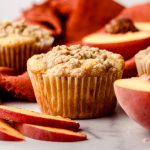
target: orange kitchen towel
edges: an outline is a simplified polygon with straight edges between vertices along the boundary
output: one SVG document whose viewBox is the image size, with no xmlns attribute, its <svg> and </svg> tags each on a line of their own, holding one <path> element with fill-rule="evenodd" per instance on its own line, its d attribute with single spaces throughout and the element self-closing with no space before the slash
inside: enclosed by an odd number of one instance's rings
<svg viewBox="0 0 150 150">
<path fill-rule="evenodd" d="M 3 93 L 13 96 L 13 98 L 16 98 L 22 100 L 30 101 L 32 101 L 30 102 L 35 101 L 35 97 L 32 86 L 30 79 L 27 72 L 24 73 L 20 75 L 17 75 L 13 69 L 6 67 L 0 67 L 0 92 L 4 92 L 0 94 L 2 95 Z"/>
<path fill-rule="evenodd" d="M 117 3 L 111 0 L 91 0 L 87 2 L 87 0 L 56 0 L 50 1 L 52 0 L 48 0 L 38 5 L 33 5 L 32 8 L 27 10 L 23 12 L 23 17 L 29 22 L 33 23 L 37 23 L 43 26 L 45 26 L 51 29 L 54 34 L 54 35 L 58 35 L 62 34 L 61 39 L 59 39 L 60 43 L 60 44 L 64 44 L 67 42 L 74 42 L 79 41 L 82 37 L 95 31 L 99 29 L 104 25 L 111 19 L 117 15 L 119 14 L 119 13 L 124 7 Z M 59 43 L 58 41 L 57 44 Z"/>
<path fill-rule="evenodd" d="M 31 23 L 35 23 L 47 28 L 51 31 L 53 35 L 57 35 L 61 34 L 62 30 L 61 23 L 60 19 L 58 18 L 53 9 L 47 0 L 46 2 L 45 2 L 41 4 L 35 4 L 29 9 L 23 11 L 22 16 L 27 22 Z"/>
<path fill-rule="evenodd" d="M 52 0 L 54 1 L 49 0 L 49 2 L 50 4 L 57 13 L 62 16 L 69 16 L 76 8 L 79 0 Z"/>
<path fill-rule="evenodd" d="M 79 0 L 77 6 L 70 16 L 66 23 L 66 38 L 67 42 L 72 42 L 80 40 L 83 37 L 101 28 L 113 18 L 119 14 L 124 7 L 117 3 L 111 0 L 91 0 L 87 2 L 87 0 Z"/>
</svg>

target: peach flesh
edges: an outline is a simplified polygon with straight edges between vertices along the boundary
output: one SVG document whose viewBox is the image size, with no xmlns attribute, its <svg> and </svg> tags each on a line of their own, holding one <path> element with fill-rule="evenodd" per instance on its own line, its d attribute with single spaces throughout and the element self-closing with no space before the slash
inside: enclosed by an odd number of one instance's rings
<svg viewBox="0 0 150 150">
<path fill-rule="evenodd" d="M 130 33 L 120 34 L 110 34 L 96 33 L 88 36 L 83 39 L 83 43 L 86 42 L 84 43 L 100 44 L 104 44 L 117 43 L 128 42 L 136 40 L 140 40 L 143 39 L 148 38 L 150 37 L 150 33 L 144 32 L 128 32 Z M 98 37 L 100 38 L 97 38 Z"/>
<path fill-rule="evenodd" d="M 68 129 L 73 130 L 78 130 L 78 129 L 80 125 L 79 123 L 74 121 L 67 118 L 65 118 L 58 116 L 52 116 L 44 114 L 31 111 L 23 109 L 13 107 L 9 106 L 0 105 L 0 118 L 3 119 L 7 120 L 11 120 L 15 122 L 25 123 L 41 125 L 46 126 L 53 126 L 55 127 Z"/>
<path fill-rule="evenodd" d="M 133 78 L 125 79 L 122 79 L 115 81 L 114 86 L 116 96 L 119 103 L 124 110 L 128 115 L 131 118 L 144 127 L 148 129 L 150 129 L 150 99 L 149 101 L 150 95 L 150 81 L 148 81 L 145 79 L 141 79 L 137 77 Z"/>
<path fill-rule="evenodd" d="M 46 127 L 34 125 L 28 124 L 22 124 L 18 123 L 17 125 L 16 123 L 16 128 L 22 133 L 25 135 L 34 139 L 50 141 L 68 142 L 79 141 L 86 140 L 86 135 L 82 133 L 79 133 L 64 129 L 56 128 Z"/>
<path fill-rule="evenodd" d="M 85 45 L 98 47 L 102 49 L 106 49 L 113 52 L 121 54 L 125 59 L 125 60 L 129 59 L 135 55 L 138 51 L 145 48 L 149 46 L 150 42 L 150 33 L 148 32 L 140 31 L 142 32 L 129 33 L 131 32 L 124 34 L 117 34 L 113 35 L 101 33 L 95 33 L 88 36 L 84 38 L 83 37 L 82 44 Z"/>
<path fill-rule="evenodd" d="M 142 31 L 150 31 L 150 22 L 136 22 L 134 23 L 136 27 L 137 28 Z"/>
<path fill-rule="evenodd" d="M 0 120 L 0 142 L 1 140 L 4 141 L 19 141 L 24 140 L 24 136 L 16 130 L 13 128 L 8 124 L 4 121 L 2 120 Z"/>
</svg>

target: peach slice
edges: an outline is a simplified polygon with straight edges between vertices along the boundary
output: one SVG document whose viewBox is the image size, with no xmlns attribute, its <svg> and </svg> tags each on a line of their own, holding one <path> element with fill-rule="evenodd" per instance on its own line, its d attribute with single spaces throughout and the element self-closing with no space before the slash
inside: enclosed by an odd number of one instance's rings
<svg viewBox="0 0 150 150">
<path fill-rule="evenodd" d="M 65 118 L 58 116 L 52 116 L 40 113 L 27 110 L 13 107 L 9 106 L 0 105 L 0 117 L 1 119 L 10 120 L 15 122 L 24 123 L 34 124 L 38 125 L 49 126 L 67 129 L 74 130 L 78 130 L 79 126 L 80 126 L 78 122 L 72 121 L 71 119 Z"/>
<path fill-rule="evenodd" d="M 136 27 L 137 28 L 142 31 L 149 31 L 150 33 L 150 22 L 135 22 L 134 24 Z"/>
<path fill-rule="evenodd" d="M 125 66 L 123 74 L 123 78 L 125 78 L 136 77 L 137 75 L 137 70 L 135 62 L 135 58 L 134 57 L 130 58 L 130 59 L 125 61 Z"/>
<path fill-rule="evenodd" d="M 15 125 L 16 129 L 17 129 L 23 134 L 28 137 L 35 139 L 48 141 L 52 141 L 67 142 L 79 141 L 86 140 L 86 135 L 82 133 L 79 133 L 64 129 L 48 127 L 40 126 L 37 125 L 25 124 L 18 123 Z"/>
<path fill-rule="evenodd" d="M 119 103 L 124 110 L 128 115 L 130 117 L 138 123 L 144 127 L 150 129 L 150 76 L 142 76 L 141 78 L 137 77 L 125 79 L 116 80 L 114 83 L 114 87 L 116 96 Z"/>
<path fill-rule="evenodd" d="M 132 33 L 130 32 L 123 34 L 110 34 L 102 33 L 98 32 L 85 37 L 85 38 L 82 39 L 82 44 L 85 45 L 98 47 L 102 49 L 106 49 L 111 51 L 117 53 L 121 54 L 125 59 L 125 60 L 129 59 L 135 55 L 138 51 L 145 48 L 149 46 L 150 42 L 150 34 L 149 32 L 139 31 L 141 32 L 136 32 Z"/>
<path fill-rule="evenodd" d="M 0 120 L 0 140 L 5 141 L 19 141 L 24 140 L 24 136 L 16 130 L 13 128 L 8 124 L 4 121 L 2 120 Z"/>
</svg>

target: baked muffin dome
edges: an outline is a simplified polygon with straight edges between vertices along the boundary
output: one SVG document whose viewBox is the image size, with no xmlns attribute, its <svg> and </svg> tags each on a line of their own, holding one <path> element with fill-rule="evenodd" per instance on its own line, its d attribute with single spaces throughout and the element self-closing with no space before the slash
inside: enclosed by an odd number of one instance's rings
<svg viewBox="0 0 150 150">
<path fill-rule="evenodd" d="M 0 24 L 0 43 L 2 46 L 7 45 L 7 47 L 10 43 L 10 45 L 17 44 L 21 42 L 32 41 L 32 42 L 37 44 L 43 42 L 43 43 L 48 42 L 52 42 L 54 40 L 49 31 L 40 27 L 41 26 L 35 25 L 30 25 L 28 24 L 23 20 L 19 21 L 13 21 L 15 22 L 7 21 L 1 21 Z"/>
<path fill-rule="evenodd" d="M 28 67 L 31 71 L 40 73 L 49 74 L 57 76 L 68 76 L 75 77 L 94 76 L 98 76 L 102 73 L 117 72 L 118 70 L 122 70 L 124 66 L 124 60 L 122 56 L 118 54 L 115 54 L 111 52 L 104 50 L 100 50 L 99 48 L 84 46 L 77 45 L 73 45 L 68 47 L 64 45 L 60 46 L 55 47 L 50 51 L 46 54 L 36 55 L 32 57 L 32 58 L 28 60 Z"/>
</svg>

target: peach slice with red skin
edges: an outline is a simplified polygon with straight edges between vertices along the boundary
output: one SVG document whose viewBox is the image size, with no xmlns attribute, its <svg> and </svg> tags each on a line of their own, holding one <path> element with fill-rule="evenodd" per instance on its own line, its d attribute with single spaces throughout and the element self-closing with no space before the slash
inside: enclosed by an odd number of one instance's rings
<svg viewBox="0 0 150 150">
<path fill-rule="evenodd" d="M 49 126 L 58 128 L 62 128 L 77 131 L 80 125 L 79 123 L 67 118 L 65 118 L 58 116 L 52 116 L 40 113 L 27 110 L 13 107 L 9 106 L 0 105 L 0 117 L 1 119 L 10 120 L 15 122 L 24 123 L 32 124 L 45 126 Z"/>
<path fill-rule="evenodd" d="M 98 32 L 85 37 L 85 38 L 82 39 L 82 44 L 85 45 L 91 46 L 98 47 L 102 49 L 106 49 L 113 52 L 121 54 L 125 59 L 125 60 L 129 59 L 135 55 L 138 51 L 145 48 L 149 46 L 150 42 L 150 33 L 148 32 L 142 31 L 138 31 L 140 32 L 136 32 L 132 33 L 130 32 L 123 34 L 109 34 Z"/>
<path fill-rule="evenodd" d="M 16 129 L 17 129 L 23 134 L 28 137 L 35 139 L 49 141 L 66 142 L 70 142 L 86 140 L 86 135 L 83 133 L 79 133 L 64 129 L 48 127 L 41 126 L 29 124 L 27 124 L 18 123 L 15 125 Z"/>
<path fill-rule="evenodd" d="M 114 84 L 114 88 L 117 99 L 119 103 L 124 110 L 128 115 L 131 118 L 144 127 L 148 129 L 150 129 L 150 76 L 146 75 L 143 75 L 145 76 L 125 79 L 120 79 L 115 81 Z"/>
<path fill-rule="evenodd" d="M 24 136 L 15 129 L 13 128 L 8 124 L 4 121 L 2 120 L 0 120 L 0 141 L 20 141 L 24 140 Z"/>
<path fill-rule="evenodd" d="M 136 77 L 137 75 L 137 70 L 135 62 L 135 58 L 133 57 L 130 59 L 125 61 L 125 65 L 123 73 L 123 78 L 125 78 Z"/>
</svg>

